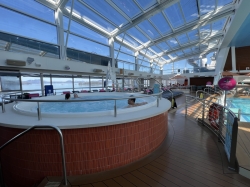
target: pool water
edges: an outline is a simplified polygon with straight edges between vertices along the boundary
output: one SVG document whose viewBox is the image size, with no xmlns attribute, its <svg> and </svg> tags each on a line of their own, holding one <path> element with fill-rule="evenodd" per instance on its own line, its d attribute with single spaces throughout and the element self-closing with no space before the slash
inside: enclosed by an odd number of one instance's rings
<svg viewBox="0 0 250 187">
<path fill-rule="evenodd" d="M 241 117 L 243 117 L 245 121 L 250 122 L 250 99 L 236 98 L 231 98 L 227 100 L 227 106 L 230 108 L 237 109 L 241 109 L 241 113 L 242 113 Z"/>
<path fill-rule="evenodd" d="M 110 110 L 114 110 L 114 106 L 115 102 L 114 100 L 96 101 L 84 102 L 70 102 L 70 100 L 93 100 L 114 98 L 114 96 L 85 96 L 83 97 L 70 99 L 69 102 L 55 102 L 41 103 L 40 107 L 42 113 L 71 113 L 86 112 L 105 111 Z M 127 107 L 128 105 L 127 99 L 123 99 L 125 100 L 118 100 L 116 101 L 117 109 L 122 109 Z M 136 98 L 136 103 L 146 102 L 143 98 Z M 36 106 L 32 110 L 36 111 Z M 154 99 L 152 96 L 151 100 L 154 101 Z M 115 98 L 119 98 L 117 95 Z M 120 96 L 120 98 L 121 98 L 125 96 Z M 147 98 L 147 102 L 148 102 L 149 98 Z"/>
</svg>

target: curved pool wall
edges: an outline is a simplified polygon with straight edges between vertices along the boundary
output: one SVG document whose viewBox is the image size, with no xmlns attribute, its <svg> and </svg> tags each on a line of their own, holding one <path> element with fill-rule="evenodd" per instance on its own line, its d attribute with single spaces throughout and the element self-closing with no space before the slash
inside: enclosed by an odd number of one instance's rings
<svg viewBox="0 0 250 187">
<path fill-rule="evenodd" d="M 114 108 L 112 108 L 112 110 L 101 111 L 89 112 L 82 112 L 66 113 L 52 112 L 54 113 L 44 112 L 42 111 L 41 113 L 43 117 L 67 117 L 65 118 L 72 117 L 84 117 L 97 116 L 113 115 L 114 113 Z M 14 105 L 13 107 L 14 111 L 15 111 L 24 115 L 37 116 L 37 112 L 36 110 L 37 106 L 37 102 L 21 102 L 19 103 Z M 142 102 L 147 102 L 148 104 L 136 107 L 130 108 L 117 108 L 117 114 L 127 113 L 130 112 L 134 112 L 138 110 L 149 108 L 156 105 L 156 97 L 152 96 L 151 97 L 147 97 L 139 98 L 139 99 L 144 101 Z M 116 98 L 125 97 L 123 98 L 129 97 L 132 95 L 136 97 L 137 96 L 146 96 L 142 94 L 121 93 L 113 93 L 112 95 L 109 93 L 85 93 L 83 94 L 79 94 L 77 95 L 83 99 L 87 96 L 88 97 L 90 96 L 94 98 L 95 94 L 97 96 L 108 96 L 113 96 L 111 97 Z M 64 95 L 60 95 L 58 96 L 54 96 L 38 98 L 35 99 L 41 100 L 40 106 L 45 103 L 41 101 L 45 99 L 48 100 L 65 100 Z M 63 103 L 65 106 L 74 99 L 68 101 Z M 87 101 L 82 101 L 87 104 L 89 102 Z M 75 105 L 80 104 L 74 102 Z M 113 101 L 115 100 L 111 100 L 109 101 Z M 100 103 L 96 103 L 99 104 L 100 106 Z"/>
<path fill-rule="evenodd" d="M 0 113 L 0 145 L 1 145 L 28 127 L 35 125 L 56 125 L 62 130 L 64 138 L 67 176 L 81 175 L 105 171 L 126 165 L 142 158 L 153 152 L 160 145 L 167 135 L 168 129 L 168 110 L 171 104 L 167 99 L 161 99 L 159 107 L 153 106 L 146 108 L 135 107 L 129 112 L 118 114 L 116 118 L 112 115 L 88 117 L 70 117 L 66 118 L 54 117 L 44 117 L 39 122 L 36 116 L 29 116 L 14 112 L 13 108 L 14 103 L 6 104 L 6 113 Z M 1 151 L 2 170 L 5 182 L 9 186 L 17 186 L 22 187 L 31 186 L 36 183 L 40 183 L 46 176 L 62 176 L 62 164 L 59 137 L 55 130 L 45 130 L 39 129 L 31 131 L 10 144 Z"/>
</svg>

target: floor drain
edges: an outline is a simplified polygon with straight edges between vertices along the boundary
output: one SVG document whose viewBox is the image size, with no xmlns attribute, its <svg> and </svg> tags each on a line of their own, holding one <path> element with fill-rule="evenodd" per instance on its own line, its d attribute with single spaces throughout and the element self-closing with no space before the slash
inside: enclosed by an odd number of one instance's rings
<svg viewBox="0 0 250 187">
<path fill-rule="evenodd" d="M 61 182 L 49 182 L 44 186 L 47 187 L 58 187 L 59 186 Z"/>
</svg>

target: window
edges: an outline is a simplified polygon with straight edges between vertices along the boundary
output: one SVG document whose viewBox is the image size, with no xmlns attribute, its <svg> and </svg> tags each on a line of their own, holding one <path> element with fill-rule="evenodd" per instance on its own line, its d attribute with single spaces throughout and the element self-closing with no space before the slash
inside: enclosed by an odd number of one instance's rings
<svg viewBox="0 0 250 187">
<path fill-rule="evenodd" d="M 110 50 L 108 46 L 102 45 L 98 43 L 96 43 L 92 41 L 82 38 L 79 37 L 72 34 L 70 34 L 68 39 L 68 43 L 67 47 L 74 49 L 76 49 L 92 53 L 104 56 L 110 56 Z"/>
<path fill-rule="evenodd" d="M 56 23 L 55 22 L 54 10 L 51 9 L 41 4 L 34 0 L 1 0 L 0 2 L 5 5 L 9 7 L 26 13 L 33 16 L 47 21 L 52 23 Z"/>
<path fill-rule="evenodd" d="M 20 35 L 26 37 L 43 41 L 51 43 L 57 44 L 57 34 L 56 27 L 52 25 L 46 23 L 32 18 L 4 8 L 0 7 L 0 17 L 5 19 L 0 19 L 0 30 L 4 32 L 11 33 L 16 35 Z M 45 34 L 45 33 L 49 33 L 50 34 Z"/>
<path fill-rule="evenodd" d="M 41 84 L 40 77 L 26 77 L 22 76 L 22 90 L 41 90 Z"/>
</svg>

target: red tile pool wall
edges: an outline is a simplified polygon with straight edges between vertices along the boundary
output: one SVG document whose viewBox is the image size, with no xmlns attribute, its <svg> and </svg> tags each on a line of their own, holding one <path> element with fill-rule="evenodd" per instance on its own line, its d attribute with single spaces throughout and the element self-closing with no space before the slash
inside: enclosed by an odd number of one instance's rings
<svg viewBox="0 0 250 187">
<path fill-rule="evenodd" d="M 166 112 L 157 116 L 137 121 L 115 125 L 100 127 L 62 130 L 64 138 L 66 162 L 67 176 L 86 174 L 104 171 L 119 167 L 135 161 L 147 155 L 156 149 L 162 142 L 166 136 L 167 132 L 167 126 L 168 114 Z M 40 182 L 45 176 L 62 176 L 62 165 L 59 136 L 55 130 L 33 130 L 28 133 L 14 142 L 10 144 L 2 150 L 1 155 L 2 169 L 5 181 L 8 187 L 28 187 Z M 0 127 L 0 145 L 24 130 L 4 127 Z"/>
</svg>

